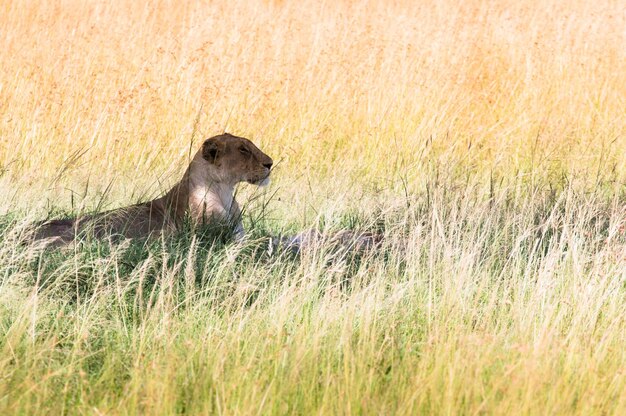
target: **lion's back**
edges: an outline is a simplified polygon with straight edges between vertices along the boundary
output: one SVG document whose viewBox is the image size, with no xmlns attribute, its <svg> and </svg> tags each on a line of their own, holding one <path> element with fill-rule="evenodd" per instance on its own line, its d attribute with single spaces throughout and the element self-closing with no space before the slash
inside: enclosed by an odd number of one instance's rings
<svg viewBox="0 0 626 416">
<path fill-rule="evenodd" d="M 164 210 L 156 200 L 104 212 L 72 218 L 45 221 L 35 225 L 34 237 L 35 241 L 41 241 L 47 246 L 62 246 L 72 243 L 77 237 L 82 238 L 110 239 L 117 241 L 125 239 L 147 238 L 152 237 L 164 231 L 168 231 L 174 228 L 174 224 L 167 216 Z"/>
</svg>

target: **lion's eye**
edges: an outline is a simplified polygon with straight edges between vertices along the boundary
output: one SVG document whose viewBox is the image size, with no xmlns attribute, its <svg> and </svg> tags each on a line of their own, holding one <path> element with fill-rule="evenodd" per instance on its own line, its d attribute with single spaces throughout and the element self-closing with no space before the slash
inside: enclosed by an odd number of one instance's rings
<svg viewBox="0 0 626 416">
<path fill-rule="evenodd" d="M 244 147 L 240 147 L 239 149 L 241 153 L 247 155 L 251 154 L 251 153 L 248 149 Z"/>
</svg>

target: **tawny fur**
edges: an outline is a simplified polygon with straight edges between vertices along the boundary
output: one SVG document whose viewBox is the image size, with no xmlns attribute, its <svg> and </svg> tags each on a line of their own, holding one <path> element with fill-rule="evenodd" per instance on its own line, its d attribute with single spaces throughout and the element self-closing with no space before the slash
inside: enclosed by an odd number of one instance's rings
<svg viewBox="0 0 626 416">
<path fill-rule="evenodd" d="M 222 134 L 205 140 L 202 146 L 195 155 L 180 181 L 163 196 L 154 200 L 110 211 L 68 219 L 48 221 L 40 225 L 34 233 L 34 239 L 46 245 L 61 246 L 71 244 L 79 234 L 86 234 L 96 238 L 148 238 L 163 234 L 171 234 L 181 227 L 187 215 L 195 225 L 208 221 L 216 221 L 233 228 L 235 238 L 240 239 L 245 235 L 241 220 L 241 211 L 234 196 L 235 186 L 242 181 L 263 186 L 268 183 L 272 160 L 247 139 L 227 134 Z"/>
</svg>

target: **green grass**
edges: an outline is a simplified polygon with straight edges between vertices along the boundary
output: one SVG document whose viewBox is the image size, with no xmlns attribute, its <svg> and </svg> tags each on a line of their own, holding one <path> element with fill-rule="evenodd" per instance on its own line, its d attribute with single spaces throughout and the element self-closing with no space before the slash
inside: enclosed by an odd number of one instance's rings
<svg viewBox="0 0 626 416">
<path fill-rule="evenodd" d="M 353 413 L 375 414 L 526 413 L 619 413 L 625 409 L 626 278 L 625 273 L 624 196 L 617 190 L 594 195 L 569 185 L 558 191 L 543 188 L 504 188 L 492 193 L 448 184 L 412 196 L 408 211 L 392 206 L 378 213 L 346 211 L 334 230 L 374 223 L 387 239 L 378 251 L 361 257 L 334 252 L 330 247 L 313 247 L 297 256 L 267 253 L 263 236 L 281 231 L 267 224 L 251 229 L 251 239 L 240 246 L 188 231 L 168 240 L 111 245 L 87 241 L 72 251 L 37 252 L 19 242 L 20 219 L 5 220 L 0 253 L 0 375 L 0 410 L 4 413 L 148 413 L 304 414 Z"/>
</svg>

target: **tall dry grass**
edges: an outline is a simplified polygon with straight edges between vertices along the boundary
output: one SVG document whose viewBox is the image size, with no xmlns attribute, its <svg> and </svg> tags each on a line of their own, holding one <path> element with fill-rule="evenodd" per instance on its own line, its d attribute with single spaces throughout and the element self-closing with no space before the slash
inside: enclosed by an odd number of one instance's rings
<svg viewBox="0 0 626 416">
<path fill-rule="evenodd" d="M 625 186 L 626 176 L 626 10 L 620 1 L 317 2 L 27 1 L 0 2 L 0 191 L 3 195 L 0 258 L 0 404 L 3 413 L 282 414 L 338 413 L 399 414 L 623 413 L 626 409 Z M 175 242 L 109 247 L 93 243 L 70 253 L 40 253 L 19 244 L 23 222 L 55 213 L 110 208 L 155 196 L 180 176 L 191 149 L 204 137 L 226 130 L 252 139 L 278 162 L 272 187 L 265 194 L 243 187 L 242 200 L 255 193 L 245 221 L 254 239 L 243 245 L 210 245 L 191 235 Z M 347 228 L 382 230 L 387 239 L 381 251 L 365 258 L 337 254 L 322 244 L 299 257 L 267 256 L 257 236 L 318 225 L 333 230 Z"/>
</svg>

